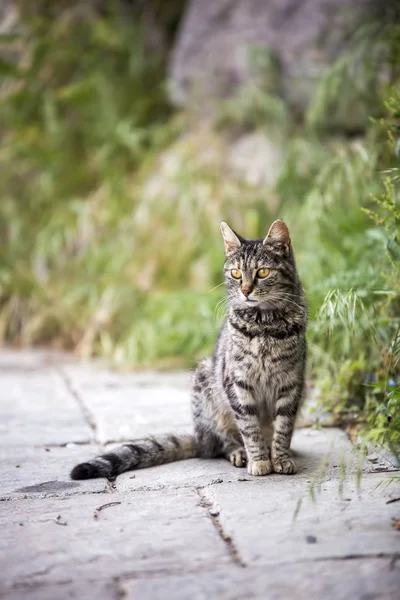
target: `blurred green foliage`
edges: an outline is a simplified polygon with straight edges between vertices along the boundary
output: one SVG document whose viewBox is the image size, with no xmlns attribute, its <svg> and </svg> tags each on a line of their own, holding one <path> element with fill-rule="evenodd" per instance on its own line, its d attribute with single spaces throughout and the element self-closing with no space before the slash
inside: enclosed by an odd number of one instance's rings
<svg viewBox="0 0 400 600">
<path fill-rule="evenodd" d="M 399 154 L 400 101 L 398 63 L 400 32 L 396 22 L 374 30 L 374 44 L 359 32 L 359 45 L 336 63 L 320 83 L 304 123 L 294 122 L 284 101 L 272 93 L 271 81 L 239 91 L 238 96 L 221 104 L 214 125 L 196 124 L 170 109 L 165 94 L 163 53 L 146 50 L 144 23 L 137 15 L 130 21 L 113 12 L 96 17 L 63 11 L 59 16 L 30 13 L 18 35 L 1 38 L 0 89 L 3 107 L 0 116 L 0 339 L 16 344 L 46 344 L 75 350 L 82 356 L 101 354 L 118 366 L 163 365 L 189 365 L 211 350 L 226 308 L 222 283 L 223 250 L 218 224 L 223 218 L 246 237 L 262 237 L 276 216 L 287 219 L 295 245 L 297 262 L 310 304 L 310 374 L 318 379 L 324 400 L 341 420 L 348 415 L 368 422 L 368 435 L 375 441 L 397 445 L 400 431 L 399 352 L 400 283 L 399 202 L 400 187 Z M 234 131 L 280 134 L 285 158 L 274 189 L 247 185 L 238 175 L 226 169 L 224 154 Z M 358 138 L 328 134 L 327 112 L 358 103 L 367 95 L 376 118 Z M 365 76 L 354 85 L 354 65 L 363 63 Z M 271 57 L 261 55 L 271 75 Z"/>
</svg>

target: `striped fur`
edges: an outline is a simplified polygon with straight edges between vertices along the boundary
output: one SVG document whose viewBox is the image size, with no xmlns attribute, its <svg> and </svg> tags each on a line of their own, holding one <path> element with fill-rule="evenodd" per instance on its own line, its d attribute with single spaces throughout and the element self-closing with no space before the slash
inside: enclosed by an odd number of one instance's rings
<svg viewBox="0 0 400 600">
<path fill-rule="evenodd" d="M 164 436 L 124 445 L 107 454 L 76 466 L 70 474 L 73 479 L 104 477 L 112 478 L 125 471 L 193 457 L 225 457 L 238 467 L 246 467 L 251 475 L 263 475 L 273 472 L 289 474 L 296 472 L 296 465 L 289 450 L 296 417 L 303 398 L 305 378 L 307 309 L 303 291 L 298 277 L 288 230 L 282 220 L 274 221 L 265 240 L 248 241 L 240 237 L 223 222 L 221 226 L 227 258 L 223 269 L 227 290 L 228 314 L 217 341 L 212 357 L 201 362 L 196 370 L 192 392 L 192 409 L 194 425 L 194 436 Z"/>
<path fill-rule="evenodd" d="M 71 473 L 71 478 L 77 480 L 104 477 L 111 479 L 126 471 L 153 466 L 185 459 L 193 458 L 199 455 L 194 435 L 164 435 L 157 438 L 150 438 L 123 445 L 108 453 L 93 459 L 86 463 L 82 463 L 75 466 Z"/>
</svg>

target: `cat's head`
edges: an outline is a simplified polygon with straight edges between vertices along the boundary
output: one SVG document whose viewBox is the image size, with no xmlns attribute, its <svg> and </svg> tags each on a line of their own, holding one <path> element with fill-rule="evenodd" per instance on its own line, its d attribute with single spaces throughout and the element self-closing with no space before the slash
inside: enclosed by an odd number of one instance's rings
<svg viewBox="0 0 400 600">
<path fill-rule="evenodd" d="M 267 235 L 264 239 L 254 240 L 246 240 L 232 230 L 225 222 L 221 222 L 221 230 L 225 245 L 226 261 L 224 267 L 224 274 L 230 303 L 239 308 L 256 308 L 267 309 L 281 306 L 284 301 L 288 306 L 292 303 L 299 288 L 299 282 L 295 265 L 289 231 L 285 223 L 281 220 L 276 220 L 271 226 Z"/>
</svg>

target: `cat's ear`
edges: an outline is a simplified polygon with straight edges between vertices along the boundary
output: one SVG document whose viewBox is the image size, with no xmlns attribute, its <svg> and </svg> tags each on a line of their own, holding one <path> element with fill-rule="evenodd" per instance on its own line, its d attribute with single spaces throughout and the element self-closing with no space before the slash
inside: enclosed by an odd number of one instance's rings
<svg viewBox="0 0 400 600">
<path fill-rule="evenodd" d="M 225 252 L 227 256 L 228 256 L 236 251 L 241 247 L 242 243 L 240 239 L 230 227 L 225 222 L 221 222 L 221 232 L 224 240 L 225 248 Z"/>
<path fill-rule="evenodd" d="M 289 231 L 287 226 L 283 220 L 279 219 L 274 221 L 270 228 L 268 233 L 266 237 L 263 242 L 263 244 L 270 243 L 268 242 L 282 244 L 284 247 L 286 252 L 289 253 L 291 250 L 291 243 Z"/>
</svg>

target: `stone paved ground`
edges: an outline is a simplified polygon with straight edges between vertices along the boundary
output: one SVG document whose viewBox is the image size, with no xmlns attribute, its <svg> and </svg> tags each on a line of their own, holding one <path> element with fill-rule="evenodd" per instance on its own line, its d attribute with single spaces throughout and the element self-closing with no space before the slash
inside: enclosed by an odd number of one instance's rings
<svg viewBox="0 0 400 600">
<path fill-rule="evenodd" d="M 392 526 L 400 517 L 400 486 L 383 484 L 394 474 L 390 459 L 371 455 L 365 464 L 361 484 L 357 489 L 356 460 L 346 436 L 339 429 L 301 429 L 296 432 L 293 445 L 300 467 L 298 475 L 255 478 L 223 461 L 192 460 L 122 475 L 114 485 L 99 479 L 80 483 L 69 481 L 68 473 L 74 464 L 91 456 L 110 444 L 147 434 L 190 429 L 188 374 L 117 374 L 93 365 L 82 366 L 62 357 L 36 352 L 0 352 L 0 598 L 37 600 L 189 599 L 340 599 L 400 599 L 400 532 Z M 347 475 L 343 482 L 343 464 L 347 464 Z M 294 515 L 301 499 L 302 504 L 295 520 Z M 310 500 L 314 488 L 317 502 Z"/>
</svg>

